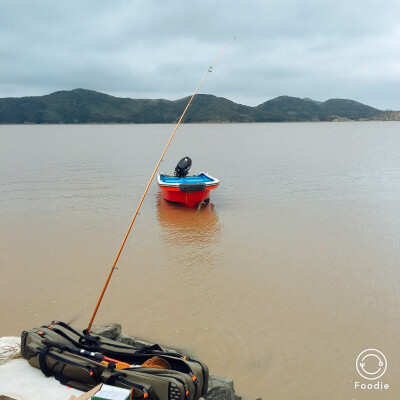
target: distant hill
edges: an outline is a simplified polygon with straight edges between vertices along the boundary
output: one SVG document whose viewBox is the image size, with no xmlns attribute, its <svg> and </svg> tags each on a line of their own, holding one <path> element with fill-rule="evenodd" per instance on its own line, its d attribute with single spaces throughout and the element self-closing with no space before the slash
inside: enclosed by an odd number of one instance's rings
<svg viewBox="0 0 400 400">
<path fill-rule="evenodd" d="M 317 103 L 308 100 L 287 96 L 281 96 L 265 102 L 256 107 L 260 112 L 261 119 L 266 119 L 270 121 L 275 121 L 279 122 L 288 121 L 316 121 L 327 120 L 330 114 Z"/>
<path fill-rule="evenodd" d="M 173 123 L 177 122 L 188 101 L 189 97 L 173 101 L 158 99 L 133 99 L 116 97 L 94 91 L 82 89 L 77 89 L 69 91 L 60 91 L 44 96 L 0 99 L 0 124 L 20 124 L 27 123 L 36 124 L 47 123 L 51 124 L 62 123 L 66 124 L 77 123 Z M 382 111 L 352 100 L 338 99 L 333 99 L 323 102 L 312 100 L 307 98 L 303 99 L 287 96 L 281 96 L 265 102 L 255 107 L 240 105 L 224 98 L 199 93 L 194 99 L 183 121 L 187 123 L 212 122 L 273 122 L 296 121 L 328 121 L 344 119 L 357 120 L 361 118 L 371 118 L 384 113 Z"/>
<path fill-rule="evenodd" d="M 325 109 L 329 114 L 354 120 L 362 118 L 366 118 L 375 116 L 383 113 L 383 111 L 374 108 L 352 100 L 338 99 L 330 99 L 321 104 L 321 108 Z"/>
</svg>

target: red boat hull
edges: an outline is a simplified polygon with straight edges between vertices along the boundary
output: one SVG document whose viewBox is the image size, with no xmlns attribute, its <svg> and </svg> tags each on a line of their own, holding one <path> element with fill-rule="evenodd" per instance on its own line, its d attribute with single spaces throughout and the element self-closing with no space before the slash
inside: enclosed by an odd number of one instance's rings
<svg viewBox="0 0 400 400">
<path fill-rule="evenodd" d="M 202 191 L 188 192 L 180 191 L 179 187 L 160 187 L 162 195 L 162 197 L 166 200 L 179 203 L 189 207 L 195 207 L 201 202 L 209 199 L 210 195 L 210 190 L 217 188 L 217 185 L 213 186 L 209 186 L 205 188 L 207 189 Z"/>
</svg>

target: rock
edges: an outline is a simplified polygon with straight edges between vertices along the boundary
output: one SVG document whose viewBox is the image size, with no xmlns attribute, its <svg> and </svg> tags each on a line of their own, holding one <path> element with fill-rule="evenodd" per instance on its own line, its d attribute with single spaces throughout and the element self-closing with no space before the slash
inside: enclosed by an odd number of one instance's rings
<svg viewBox="0 0 400 400">
<path fill-rule="evenodd" d="M 351 119 L 344 117 L 334 116 L 336 117 L 333 117 L 331 121 L 334 122 L 347 122 L 352 121 Z"/>
<path fill-rule="evenodd" d="M 209 385 L 207 394 L 204 397 L 205 400 L 234 400 L 238 398 L 235 396 L 234 385 L 233 381 L 227 378 L 210 375 L 209 378 Z"/>
<path fill-rule="evenodd" d="M 364 119 L 364 120 L 381 121 L 400 121 L 400 111 L 396 111 L 392 112 L 388 112 L 374 117 Z"/>
<path fill-rule="evenodd" d="M 116 323 L 106 323 L 108 324 L 100 325 L 96 325 L 92 328 L 92 332 L 98 335 L 109 339 L 114 340 L 121 335 L 121 325 Z"/>
<path fill-rule="evenodd" d="M 115 340 L 121 343 L 127 344 L 128 345 L 133 346 L 139 349 L 139 348 L 152 345 L 153 344 L 142 340 L 125 334 L 126 333 L 121 332 L 121 333 Z"/>
<path fill-rule="evenodd" d="M 126 344 L 132 346 L 136 346 L 136 340 L 130 336 L 125 334 L 121 332 L 121 333 L 115 340 L 121 343 Z"/>
<path fill-rule="evenodd" d="M 126 333 L 121 332 L 121 333 L 115 340 L 119 342 L 133 346 L 139 349 L 139 348 L 153 345 L 153 343 L 148 342 L 141 339 L 130 336 L 125 334 Z M 162 347 L 168 352 L 173 353 L 177 353 L 178 351 L 174 349 L 169 348 L 165 346 Z"/>
</svg>

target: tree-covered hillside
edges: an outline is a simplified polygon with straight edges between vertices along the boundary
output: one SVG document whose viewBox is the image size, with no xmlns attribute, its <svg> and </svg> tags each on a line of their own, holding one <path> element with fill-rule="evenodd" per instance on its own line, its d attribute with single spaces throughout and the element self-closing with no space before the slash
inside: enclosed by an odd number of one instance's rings
<svg viewBox="0 0 400 400">
<path fill-rule="evenodd" d="M 20 124 L 29 123 L 34 124 L 47 123 L 51 124 L 62 123 L 68 124 L 77 123 L 176 123 L 190 98 L 185 98 L 174 101 L 159 99 L 140 99 L 120 98 L 89 90 L 79 89 L 68 91 L 60 91 L 44 96 L 0 99 L 0 124 Z M 356 120 L 362 118 L 374 117 L 384 112 L 352 100 L 334 99 L 323 102 L 286 96 L 281 96 L 263 103 L 256 107 L 252 107 L 238 104 L 224 98 L 199 93 L 194 99 L 187 113 L 183 122 L 272 122 L 295 121 L 329 121 L 338 117 Z"/>
</svg>

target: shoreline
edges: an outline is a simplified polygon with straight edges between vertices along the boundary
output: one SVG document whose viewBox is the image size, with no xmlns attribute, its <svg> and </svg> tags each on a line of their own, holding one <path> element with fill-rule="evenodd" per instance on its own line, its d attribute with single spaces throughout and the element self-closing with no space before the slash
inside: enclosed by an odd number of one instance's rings
<svg viewBox="0 0 400 400">
<path fill-rule="evenodd" d="M 319 123 L 323 124 L 330 123 L 342 123 L 349 122 L 347 123 L 370 122 L 400 122 L 400 116 L 399 119 L 392 120 L 388 119 L 357 119 L 359 120 L 342 119 L 326 121 L 297 121 L 251 122 L 239 122 L 221 121 L 217 122 L 213 121 L 203 122 L 182 122 L 181 125 L 235 125 L 233 124 L 241 125 L 252 124 L 250 125 L 271 124 L 292 124 Z M 153 122 L 145 123 L 115 123 L 111 122 L 107 123 L 96 122 L 92 123 L 0 123 L 0 126 L 97 126 L 95 125 L 104 126 L 133 126 L 166 125 L 176 126 L 176 123 L 151 123 Z"/>
</svg>

